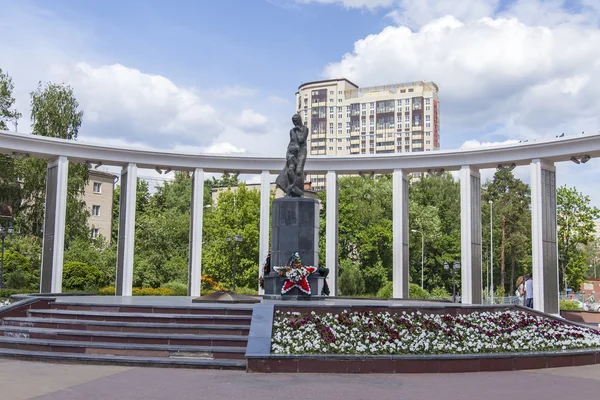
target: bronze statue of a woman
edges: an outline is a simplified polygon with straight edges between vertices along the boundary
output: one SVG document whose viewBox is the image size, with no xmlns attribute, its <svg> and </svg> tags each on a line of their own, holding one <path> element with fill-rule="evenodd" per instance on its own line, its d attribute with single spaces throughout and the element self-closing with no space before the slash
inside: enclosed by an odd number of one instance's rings
<svg viewBox="0 0 600 400">
<path fill-rule="evenodd" d="M 294 126 L 290 131 L 290 140 L 287 148 L 286 157 L 286 164 L 277 178 L 276 181 L 277 186 L 285 192 L 286 196 L 297 197 L 302 197 L 304 193 L 304 166 L 307 155 L 307 148 L 308 128 L 302 124 L 301 118 L 299 114 L 295 114 L 292 118 Z"/>
</svg>

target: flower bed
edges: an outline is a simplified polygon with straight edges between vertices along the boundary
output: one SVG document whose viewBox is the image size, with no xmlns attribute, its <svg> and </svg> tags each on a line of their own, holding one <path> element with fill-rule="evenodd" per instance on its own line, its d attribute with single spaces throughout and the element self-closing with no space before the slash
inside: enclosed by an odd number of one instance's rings
<svg viewBox="0 0 600 400">
<path fill-rule="evenodd" d="M 287 312 L 275 311 L 271 351 L 276 354 L 347 354 L 370 355 L 435 354 L 462 354 L 524 352 L 589 348 L 600 347 L 600 334 L 595 331 L 520 311 L 476 312 L 456 316 L 448 315 L 413 313 L 352 313 L 326 314 Z"/>
</svg>

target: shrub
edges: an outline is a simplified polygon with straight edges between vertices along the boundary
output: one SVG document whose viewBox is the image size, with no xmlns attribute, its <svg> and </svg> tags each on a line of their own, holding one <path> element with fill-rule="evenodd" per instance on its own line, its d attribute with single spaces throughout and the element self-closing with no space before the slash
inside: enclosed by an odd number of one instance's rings
<svg viewBox="0 0 600 400">
<path fill-rule="evenodd" d="M 409 287 L 409 298 L 416 299 L 429 299 L 430 297 L 429 293 L 418 285 L 410 282 Z"/>
<path fill-rule="evenodd" d="M 17 294 L 29 294 L 33 292 L 35 292 L 34 291 L 26 289 L 9 289 L 3 288 L 5 289 L 0 289 L 0 299 L 5 298 L 10 298 L 10 296 Z"/>
<path fill-rule="evenodd" d="M 165 288 L 171 290 L 173 296 L 187 296 L 188 294 L 188 286 L 184 283 L 177 281 L 173 281 L 165 284 L 161 286 L 161 288 Z"/>
<path fill-rule="evenodd" d="M 581 305 L 577 302 L 576 301 L 564 300 L 560 300 L 560 310 L 580 310 L 582 309 Z"/>
<path fill-rule="evenodd" d="M 115 294 L 115 287 L 106 287 L 102 288 L 97 291 L 97 295 L 104 296 L 114 296 Z"/>
<path fill-rule="evenodd" d="M 343 295 L 348 296 L 363 294 L 365 290 L 365 284 L 364 279 L 361 272 L 357 266 L 353 264 L 343 266 L 342 272 L 339 279 L 339 289 Z"/>
<path fill-rule="evenodd" d="M 444 287 L 436 287 L 431 291 L 430 296 L 433 299 L 448 299 L 452 296 L 451 295 Z"/>
<path fill-rule="evenodd" d="M 393 284 L 391 281 L 387 281 L 381 288 L 378 292 L 377 291 L 376 297 L 381 298 L 392 298 L 393 296 Z"/>
<path fill-rule="evenodd" d="M 165 288 L 133 288 L 132 291 L 133 296 L 168 296 L 173 295 L 173 291 L 171 289 Z"/>
<path fill-rule="evenodd" d="M 258 294 L 258 290 L 246 287 L 236 287 L 236 292 L 237 294 L 250 295 L 256 295 Z M 202 293 L 205 294 L 207 293 Z"/>
<path fill-rule="evenodd" d="M 69 262 L 64 264 L 63 273 L 63 288 L 67 291 L 96 291 L 98 287 L 100 287 L 104 278 L 104 274 L 96 267 L 93 267 L 81 262 Z"/>
</svg>

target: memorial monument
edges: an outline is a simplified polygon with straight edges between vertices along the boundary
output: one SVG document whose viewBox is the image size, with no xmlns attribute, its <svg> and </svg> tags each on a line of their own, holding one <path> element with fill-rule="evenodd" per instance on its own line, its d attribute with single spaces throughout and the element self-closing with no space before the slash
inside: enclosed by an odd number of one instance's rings
<svg viewBox="0 0 600 400">
<path fill-rule="evenodd" d="M 304 197 L 304 167 L 307 155 L 307 140 L 309 132 L 308 128 L 303 125 L 300 115 L 296 114 L 291 118 L 294 126 L 289 132 L 290 138 L 286 153 L 286 162 L 276 181 L 277 186 L 285 193 L 285 197 L 274 200 L 272 206 L 272 227 L 270 261 L 271 271 L 264 279 L 265 296 L 277 298 L 301 298 L 305 296 L 321 295 L 325 284 L 324 279 L 320 274 L 315 272 L 318 268 L 319 262 L 318 258 L 319 206 L 318 200 Z M 308 288 L 305 283 L 305 278 L 308 283 Z"/>
</svg>

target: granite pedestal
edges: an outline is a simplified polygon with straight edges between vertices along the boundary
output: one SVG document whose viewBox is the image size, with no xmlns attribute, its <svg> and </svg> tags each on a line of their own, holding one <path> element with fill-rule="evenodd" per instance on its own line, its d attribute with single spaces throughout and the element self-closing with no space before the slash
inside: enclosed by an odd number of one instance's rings
<svg viewBox="0 0 600 400">
<path fill-rule="evenodd" d="M 297 251 L 304 265 L 318 267 L 319 202 L 315 199 L 292 197 L 285 197 L 274 200 L 272 206 L 271 264 L 271 266 L 283 266 L 288 264 L 293 253 Z M 285 279 L 272 270 L 270 274 L 264 277 L 265 281 L 265 295 L 269 297 L 274 296 L 280 296 L 285 297 L 289 296 L 298 297 L 306 296 L 305 293 L 295 288 L 282 295 L 281 290 Z M 324 284 L 324 278 L 315 273 L 308 277 L 312 295 L 320 295 Z"/>
</svg>

